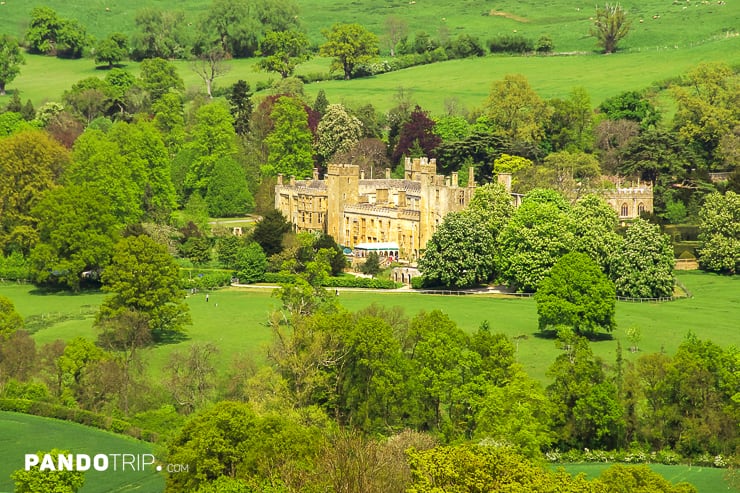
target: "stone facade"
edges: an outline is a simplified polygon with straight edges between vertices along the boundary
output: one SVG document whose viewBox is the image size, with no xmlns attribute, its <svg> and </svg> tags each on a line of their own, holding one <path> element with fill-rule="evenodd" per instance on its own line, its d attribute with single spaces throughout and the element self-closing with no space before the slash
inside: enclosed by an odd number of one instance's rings
<svg viewBox="0 0 740 493">
<path fill-rule="evenodd" d="M 436 160 L 423 158 L 415 159 L 406 158 L 403 179 L 391 179 L 389 168 L 384 179 L 365 179 L 360 173 L 358 166 L 350 164 L 329 164 L 324 180 L 320 180 L 316 172 L 310 181 L 291 178 L 287 184 L 280 175 L 275 190 L 275 206 L 295 227 L 297 231 L 323 231 L 332 236 L 340 245 L 351 248 L 360 243 L 394 242 L 398 244 L 401 258 L 412 260 L 418 258 L 419 254 L 447 213 L 464 209 L 469 203 L 475 188 L 472 168 L 469 174 L 467 186 L 458 187 L 458 176 L 455 172 L 449 177 L 436 174 Z"/>
<path fill-rule="evenodd" d="M 391 179 L 388 168 L 384 179 L 367 179 L 360 173 L 359 166 L 350 164 L 330 164 L 324 179 L 319 179 L 317 170 L 310 180 L 296 180 L 292 176 L 287 183 L 279 174 L 275 192 L 275 206 L 294 226 L 297 231 L 320 231 L 329 234 L 342 246 L 352 248 L 361 243 L 397 243 L 400 259 L 415 261 L 438 226 L 449 212 L 463 210 L 469 203 L 476 188 L 471 167 L 466 186 L 460 188 L 456 171 L 449 177 L 436 174 L 436 160 L 423 158 L 405 159 L 404 179 Z M 638 182 L 637 186 L 623 187 L 619 183 L 614 190 L 603 192 L 603 196 L 623 221 L 639 217 L 641 211 L 653 211 L 653 188 Z M 511 174 L 500 174 L 497 180 L 511 191 Z M 522 194 L 512 194 L 512 201 L 515 206 L 521 205 Z"/>
</svg>

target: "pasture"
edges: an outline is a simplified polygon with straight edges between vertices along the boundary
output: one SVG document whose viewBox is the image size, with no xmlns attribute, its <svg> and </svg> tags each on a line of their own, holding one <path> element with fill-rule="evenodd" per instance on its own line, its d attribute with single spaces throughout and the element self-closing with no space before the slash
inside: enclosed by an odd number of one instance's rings
<svg viewBox="0 0 740 493">
<path fill-rule="evenodd" d="M 97 454 L 153 454 L 158 457 L 153 445 L 148 443 L 70 422 L 9 412 L 0 412 L 0 491 L 13 491 L 13 482 L 10 478 L 11 472 L 24 467 L 24 454 L 51 450 L 52 448 L 65 449 L 77 454 L 86 454 L 91 457 Z M 83 493 L 144 492 L 164 491 L 164 474 L 157 474 L 152 466 L 143 471 L 133 471 L 129 466 L 126 471 L 122 471 L 119 462 L 118 471 L 113 471 L 112 458 L 107 472 L 92 470 L 85 472 L 85 484 L 78 492 Z"/>
<path fill-rule="evenodd" d="M 737 330 L 737 317 L 740 312 L 740 276 L 726 277 L 698 272 L 681 272 L 677 276 L 693 294 L 693 298 L 663 303 L 643 303 L 617 302 L 617 328 L 610 339 L 592 342 L 593 352 L 611 364 L 615 359 L 618 340 L 622 345 L 624 360 L 631 361 L 643 354 L 662 351 L 672 355 L 689 330 L 722 346 L 740 346 L 740 334 Z M 493 332 L 502 332 L 516 341 L 518 359 L 530 375 L 543 382 L 548 382 L 545 373 L 559 353 L 554 340 L 542 337 L 537 328 L 536 304 L 534 300 L 487 295 L 445 296 L 391 291 L 340 291 L 339 302 L 349 310 L 357 310 L 376 303 L 389 307 L 401 306 L 409 317 L 423 310 L 441 309 L 466 332 L 473 332 L 487 319 Z M 215 365 L 223 372 L 237 355 L 251 354 L 257 360 L 264 361 L 266 345 L 271 341 L 270 328 L 265 324 L 269 312 L 278 307 L 278 301 L 271 296 L 271 290 L 262 288 L 225 288 L 211 293 L 207 303 L 203 292 L 187 298 L 193 321 L 184 340 L 176 343 L 162 344 L 146 350 L 146 358 L 152 375 L 160 375 L 172 351 L 186 349 L 190 344 L 212 342 L 221 350 Z M 101 302 L 103 295 L 99 293 L 71 294 L 40 294 L 29 285 L 0 285 L 0 294 L 13 300 L 19 313 L 27 320 L 37 321 L 45 316 L 45 321 L 33 336 L 38 346 L 56 339 L 69 340 L 77 335 L 95 339 L 96 332 L 93 327 L 94 307 Z M 637 353 L 629 353 L 625 330 L 632 326 L 640 327 L 642 336 Z"/>
<path fill-rule="evenodd" d="M 732 488 L 725 479 L 726 469 L 721 469 L 697 466 L 681 465 L 648 464 L 651 469 L 672 483 L 687 482 L 693 485 L 697 488 L 698 493 L 738 492 L 737 488 Z M 589 480 L 598 477 L 604 469 L 608 468 L 612 464 L 596 464 L 584 463 L 582 464 L 558 464 L 557 467 L 561 467 L 574 476 L 583 472 Z"/>
</svg>

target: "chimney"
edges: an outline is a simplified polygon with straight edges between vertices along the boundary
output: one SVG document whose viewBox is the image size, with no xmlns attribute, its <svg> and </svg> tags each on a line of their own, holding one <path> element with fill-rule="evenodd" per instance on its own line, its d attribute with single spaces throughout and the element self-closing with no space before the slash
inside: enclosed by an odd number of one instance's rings
<svg viewBox="0 0 740 493">
<path fill-rule="evenodd" d="M 399 190 L 398 193 L 398 207 L 400 208 L 404 208 L 407 206 L 406 201 L 406 191 L 404 190 Z"/>
<path fill-rule="evenodd" d="M 314 181 L 318 181 L 319 179 L 319 173 L 318 168 L 313 168 L 313 179 Z"/>
<path fill-rule="evenodd" d="M 364 180 L 365 178 L 365 174 L 364 170 L 361 170 L 360 173 L 360 180 Z"/>
<path fill-rule="evenodd" d="M 290 186 L 292 186 L 294 187 L 296 183 L 295 182 L 295 177 L 296 176 L 292 175 L 290 177 Z"/>
<path fill-rule="evenodd" d="M 471 166 L 469 169 L 468 186 L 469 187 L 475 187 L 474 172 L 474 167 Z"/>
<path fill-rule="evenodd" d="M 376 189 L 376 203 L 379 204 L 383 204 L 388 203 L 389 196 L 389 192 L 388 188 L 383 188 L 381 189 Z"/>
<path fill-rule="evenodd" d="M 502 184 L 505 188 L 506 192 L 511 193 L 512 178 L 512 174 L 510 173 L 499 173 L 497 177 L 498 184 Z"/>
<path fill-rule="evenodd" d="M 450 177 L 445 177 L 445 186 L 449 188 L 450 186 Z"/>
<path fill-rule="evenodd" d="M 459 180 L 458 176 L 458 172 L 454 171 L 456 172 L 452 172 L 451 182 L 451 186 L 454 188 L 458 187 Z"/>
<path fill-rule="evenodd" d="M 385 179 L 391 179 L 391 168 L 385 168 Z"/>
<path fill-rule="evenodd" d="M 283 174 L 281 173 L 277 175 L 277 185 L 283 186 Z"/>
</svg>

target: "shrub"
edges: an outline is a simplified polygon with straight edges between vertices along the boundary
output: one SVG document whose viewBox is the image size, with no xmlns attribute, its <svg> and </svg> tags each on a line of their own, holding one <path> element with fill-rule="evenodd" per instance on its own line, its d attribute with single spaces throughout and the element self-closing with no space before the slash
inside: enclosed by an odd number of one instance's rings
<svg viewBox="0 0 740 493">
<path fill-rule="evenodd" d="M 230 285 L 232 277 L 232 272 L 224 270 L 216 271 L 200 271 L 193 269 L 181 269 L 181 273 L 182 285 L 187 289 L 195 288 L 200 289 L 213 289 Z"/>
<path fill-rule="evenodd" d="M 549 36 L 543 35 L 537 41 L 535 45 L 535 50 L 539 53 L 551 53 L 554 49 L 554 44 L 552 40 Z"/>
<path fill-rule="evenodd" d="M 534 45 L 533 41 L 521 35 L 503 35 L 489 40 L 489 49 L 491 53 L 526 53 L 534 51 Z"/>
</svg>

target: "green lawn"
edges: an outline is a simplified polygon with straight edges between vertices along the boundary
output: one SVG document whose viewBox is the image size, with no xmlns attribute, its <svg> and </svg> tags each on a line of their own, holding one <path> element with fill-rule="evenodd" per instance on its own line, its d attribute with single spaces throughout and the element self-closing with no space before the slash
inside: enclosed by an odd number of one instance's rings
<svg viewBox="0 0 740 493">
<path fill-rule="evenodd" d="M 699 337 L 712 340 L 723 346 L 740 346 L 740 333 L 737 329 L 737 315 L 740 311 L 740 276 L 726 277 L 698 272 L 680 272 L 679 278 L 695 296 L 667 303 L 638 303 L 618 302 L 617 307 L 618 328 L 612 339 L 592 343 L 594 352 L 609 362 L 614 362 L 618 340 L 622 343 L 625 360 L 635 360 L 639 355 L 663 350 L 672 355 L 689 330 L 695 332 Z M 350 310 L 356 310 L 374 303 L 390 306 L 401 306 L 409 316 L 421 310 L 441 309 L 465 330 L 471 333 L 486 319 L 494 331 L 502 332 L 517 340 L 519 360 L 531 376 L 546 382 L 545 372 L 559 353 L 553 340 L 541 337 L 537 329 L 536 303 L 531 299 L 505 298 L 479 295 L 461 296 L 426 295 L 411 293 L 343 291 L 339 301 Z M 278 306 L 269 289 L 251 289 L 230 288 L 212 292 L 208 303 L 202 293 L 188 298 L 193 320 L 186 341 L 161 345 L 148 350 L 147 358 L 153 375 L 159 374 L 173 349 L 184 349 L 194 342 L 213 342 L 220 348 L 219 367 L 224 370 L 236 355 L 249 353 L 260 359 L 264 358 L 264 349 L 271 339 L 270 330 L 265 324 L 269 311 Z M 37 295 L 30 286 L 0 285 L 0 294 L 12 298 L 18 311 L 25 317 L 48 314 L 48 325 L 33 335 L 38 345 L 60 338 L 69 339 L 78 335 L 94 338 L 92 307 L 99 305 L 103 295 L 98 293 L 75 295 Z M 630 353 L 624 330 L 633 326 L 640 327 L 642 334 L 639 353 Z M 53 313 L 66 313 L 70 316 L 56 324 Z"/>
<path fill-rule="evenodd" d="M 10 476 L 13 471 L 24 467 L 24 454 L 50 450 L 54 448 L 65 449 L 77 454 L 86 454 L 92 457 L 96 454 L 153 454 L 159 458 L 152 444 L 77 424 L 53 419 L 8 412 L 0 412 L 0 491 L 13 491 L 13 483 Z M 145 493 L 160 492 L 164 490 L 164 474 L 157 474 L 152 467 L 142 471 L 132 471 L 130 467 L 125 471 L 114 471 L 110 461 L 108 472 L 91 470 L 85 473 L 85 483 L 80 493 L 140 492 Z"/>
<path fill-rule="evenodd" d="M 735 488 L 731 488 L 723 478 L 727 470 L 714 468 L 679 465 L 670 466 L 659 464 L 650 464 L 649 467 L 654 471 L 661 475 L 667 480 L 673 483 L 684 481 L 694 485 L 697 489 L 699 493 L 714 493 L 739 491 Z M 562 467 L 569 473 L 575 475 L 583 472 L 590 479 L 598 477 L 602 471 L 612 464 L 563 464 L 556 467 Z"/>
</svg>

